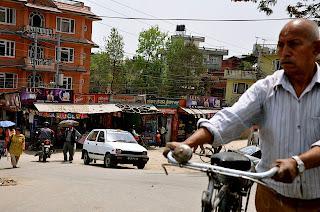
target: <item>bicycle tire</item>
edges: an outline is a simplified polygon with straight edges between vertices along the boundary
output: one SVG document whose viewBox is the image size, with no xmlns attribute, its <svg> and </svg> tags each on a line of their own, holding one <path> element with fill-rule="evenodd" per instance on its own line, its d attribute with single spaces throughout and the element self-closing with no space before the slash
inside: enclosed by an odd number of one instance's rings
<svg viewBox="0 0 320 212">
<path fill-rule="evenodd" d="M 218 207 L 218 208 L 217 212 L 231 212 L 229 211 L 236 212 L 241 212 L 242 204 L 242 199 L 241 195 L 236 195 L 236 197 L 233 197 L 229 195 L 226 195 L 221 201 Z"/>
<path fill-rule="evenodd" d="M 206 147 L 205 146 L 203 150 L 202 148 L 199 155 L 201 160 L 202 161 L 206 163 L 210 163 L 211 161 L 211 157 L 214 153 L 215 152 L 211 149 L 213 148 Z"/>
</svg>

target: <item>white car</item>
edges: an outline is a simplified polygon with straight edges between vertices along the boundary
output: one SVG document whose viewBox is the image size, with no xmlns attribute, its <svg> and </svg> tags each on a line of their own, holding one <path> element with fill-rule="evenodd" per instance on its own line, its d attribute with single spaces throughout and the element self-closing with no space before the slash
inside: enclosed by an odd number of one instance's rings
<svg viewBox="0 0 320 212">
<path fill-rule="evenodd" d="M 83 145 L 82 156 L 84 164 L 88 165 L 93 160 L 104 160 L 104 167 L 113 167 L 119 164 L 132 164 L 142 170 L 149 159 L 147 153 L 147 149 L 137 143 L 135 139 L 132 134 L 126 131 L 113 129 L 93 129 L 88 135 L 84 141 Z"/>
</svg>

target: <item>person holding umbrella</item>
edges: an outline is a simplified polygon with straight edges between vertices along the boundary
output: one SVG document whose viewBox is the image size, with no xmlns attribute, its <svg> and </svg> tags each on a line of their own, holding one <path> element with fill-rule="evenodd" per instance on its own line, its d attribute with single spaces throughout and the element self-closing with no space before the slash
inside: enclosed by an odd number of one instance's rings
<svg viewBox="0 0 320 212">
<path fill-rule="evenodd" d="M 15 130 L 15 135 L 14 133 L 11 137 L 10 135 L 9 147 L 9 151 L 13 168 L 17 168 L 17 164 L 19 160 L 20 156 L 25 149 L 25 137 L 21 132 L 21 130 L 18 126 Z"/>
<path fill-rule="evenodd" d="M 67 162 L 68 157 L 67 156 L 68 151 L 69 153 L 69 161 L 71 164 L 73 160 L 74 150 L 75 152 L 74 147 L 75 145 L 77 140 L 81 137 L 81 134 L 73 127 L 75 126 L 70 125 L 67 129 L 66 127 L 65 136 L 65 141 L 63 146 L 64 162 Z"/>
</svg>

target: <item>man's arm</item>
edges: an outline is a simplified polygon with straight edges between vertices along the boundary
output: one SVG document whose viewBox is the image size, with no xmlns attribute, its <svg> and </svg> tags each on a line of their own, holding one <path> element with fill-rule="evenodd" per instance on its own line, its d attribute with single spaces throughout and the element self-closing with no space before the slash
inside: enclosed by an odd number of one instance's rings
<svg viewBox="0 0 320 212">
<path fill-rule="evenodd" d="M 299 175 L 299 172 L 297 168 L 297 163 L 294 159 L 290 158 L 286 159 L 282 159 L 276 160 L 275 165 L 279 167 L 279 171 L 278 172 L 273 178 L 274 180 L 279 181 L 285 183 L 292 183 L 295 178 Z M 313 146 L 311 149 L 299 155 L 299 157 L 303 162 L 305 166 L 306 169 L 311 169 L 320 166 L 320 146 Z"/>
<path fill-rule="evenodd" d="M 195 146 L 202 145 L 208 143 L 212 143 L 213 139 L 213 135 L 205 128 L 202 128 L 202 127 L 197 130 L 188 138 L 183 142 L 191 147 L 197 147 Z"/>
</svg>

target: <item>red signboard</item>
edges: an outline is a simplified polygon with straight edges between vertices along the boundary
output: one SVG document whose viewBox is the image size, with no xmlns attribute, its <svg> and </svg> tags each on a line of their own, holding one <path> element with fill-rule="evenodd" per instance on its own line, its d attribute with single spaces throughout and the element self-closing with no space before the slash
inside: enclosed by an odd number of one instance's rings
<svg viewBox="0 0 320 212">
<path fill-rule="evenodd" d="M 74 94 L 74 103 L 77 104 L 88 104 L 97 102 L 95 100 L 95 95 L 93 94 Z"/>
<path fill-rule="evenodd" d="M 108 103 L 109 101 L 109 96 L 111 95 L 105 94 L 95 94 L 95 97 L 96 103 Z"/>
<path fill-rule="evenodd" d="M 85 104 L 102 103 L 108 103 L 109 101 L 109 95 L 107 94 L 74 94 L 74 103 L 77 104 Z"/>
<path fill-rule="evenodd" d="M 169 114 L 173 115 L 177 113 L 177 109 L 167 108 L 159 108 L 160 111 L 164 114 Z"/>
</svg>

